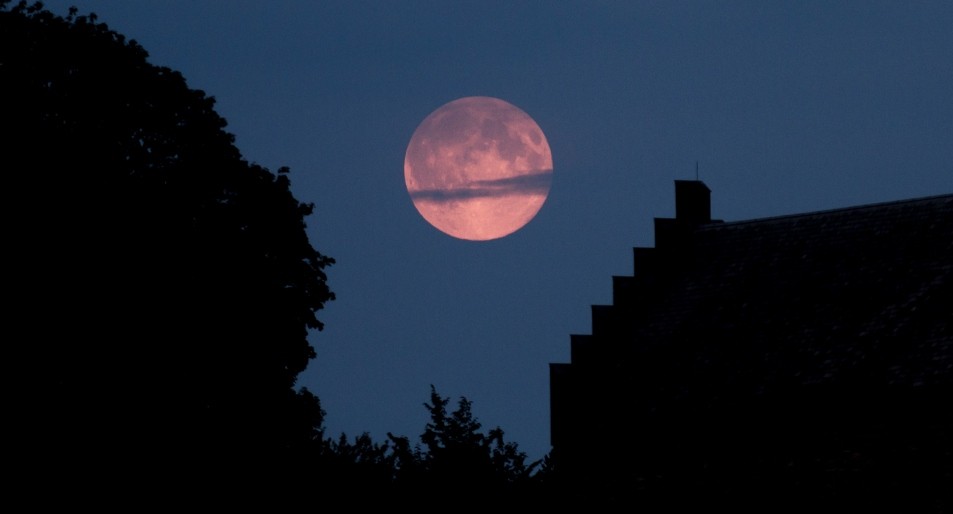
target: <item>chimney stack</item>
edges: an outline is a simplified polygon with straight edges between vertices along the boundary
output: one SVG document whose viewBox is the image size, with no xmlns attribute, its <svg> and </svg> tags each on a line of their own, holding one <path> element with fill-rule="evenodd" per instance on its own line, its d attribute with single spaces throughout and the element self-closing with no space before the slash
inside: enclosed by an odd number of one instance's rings
<svg viewBox="0 0 953 514">
<path fill-rule="evenodd" d="M 700 224 L 711 222 L 710 190 L 703 182 L 695 180 L 675 180 L 675 187 L 676 219 L 679 223 Z"/>
<path fill-rule="evenodd" d="M 689 242 L 690 235 L 698 226 L 711 223 L 710 192 L 709 188 L 701 181 L 681 180 L 675 180 L 676 196 L 676 218 L 655 218 L 655 234 L 656 248 L 678 252 L 684 250 L 684 246 Z"/>
</svg>

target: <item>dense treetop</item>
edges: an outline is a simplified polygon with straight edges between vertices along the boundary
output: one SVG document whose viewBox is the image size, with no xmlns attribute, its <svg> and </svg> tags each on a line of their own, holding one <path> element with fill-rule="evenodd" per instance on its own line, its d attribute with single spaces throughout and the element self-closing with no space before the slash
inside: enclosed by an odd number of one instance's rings
<svg viewBox="0 0 953 514">
<path fill-rule="evenodd" d="M 323 271 L 334 261 L 311 247 L 304 221 L 313 208 L 292 196 L 286 167 L 272 171 L 244 159 L 214 108 L 214 99 L 189 87 L 180 73 L 150 63 L 145 49 L 90 16 L 57 16 L 39 6 L 0 4 L 0 95 L 3 105 L 0 163 L 11 199 L 10 251 L 16 272 L 10 292 L 17 298 L 15 338 L 10 338 L 28 379 L 20 396 L 34 412 L 39 451 L 53 455 L 101 446 L 95 453 L 125 460 L 140 452 L 167 459 L 170 451 L 214 455 L 234 448 L 270 456 L 313 438 L 323 416 L 315 396 L 294 389 L 296 377 L 316 354 L 307 339 L 308 330 L 323 327 L 315 314 L 334 298 Z M 96 444 L 66 444 L 60 436 L 65 431 Z"/>
</svg>

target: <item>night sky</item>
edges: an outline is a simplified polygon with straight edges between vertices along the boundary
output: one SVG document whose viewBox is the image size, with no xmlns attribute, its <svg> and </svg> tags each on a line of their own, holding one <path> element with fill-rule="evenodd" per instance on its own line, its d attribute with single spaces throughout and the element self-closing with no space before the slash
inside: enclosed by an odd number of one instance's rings
<svg viewBox="0 0 953 514">
<path fill-rule="evenodd" d="M 711 188 L 713 218 L 741 220 L 953 192 L 953 2 L 741 2 L 496 2 L 134 1 L 43 2 L 58 15 L 75 5 L 146 48 L 152 63 L 182 71 L 190 87 L 213 96 L 244 158 L 272 169 L 289 165 L 295 197 L 316 207 L 307 223 L 312 245 L 338 262 L 326 271 L 337 299 L 317 314 L 327 327 L 310 335 L 318 356 L 298 380 L 322 400 L 329 436 L 369 434 L 381 443 L 389 432 L 415 438 L 424 430 L 431 383 L 444 396 L 469 398 L 485 430 L 498 426 L 534 460 L 549 451 L 549 362 L 569 362 L 569 335 L 591 333 L 590 305 L 611 303 L 611 276 L 632 274 L 632 246 L 654 246 L 653 217 L 674 217 L 674 180 L 699 177 Z M 465 96 L 492 96 L 514 104 L 535 119 L 549 140 L 555 162 L 550 196 L 534 220 L 509 237 L 482 243 L 455 239 L 430 226 L 417 212 L 404 186 L 403 163 L 406 146 L 419 123 L 440 105 Z"/>
</svg>

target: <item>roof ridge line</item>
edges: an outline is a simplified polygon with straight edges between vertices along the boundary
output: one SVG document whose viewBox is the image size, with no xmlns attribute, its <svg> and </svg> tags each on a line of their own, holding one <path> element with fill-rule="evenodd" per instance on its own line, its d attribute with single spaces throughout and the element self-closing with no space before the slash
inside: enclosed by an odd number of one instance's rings
<svg viewBox="0 0 953 514">
<path fill-rule="evenodd" d="M 699 226 L 700 229 L 724 227 L 727 225 L 736 225 L 762 222 L 813 216 L 824 214 L 831 214 L 841 212 L 874 208 L 880 208 L 888 206 L 942 199 L 953 199 L 953 192 L 944 194 L 880 202 L 843 207 L 804 212 L 747 219 L 732 221 L 725 221 L 721 220 L 717 223 L 704 224 Z"/>
</svg>

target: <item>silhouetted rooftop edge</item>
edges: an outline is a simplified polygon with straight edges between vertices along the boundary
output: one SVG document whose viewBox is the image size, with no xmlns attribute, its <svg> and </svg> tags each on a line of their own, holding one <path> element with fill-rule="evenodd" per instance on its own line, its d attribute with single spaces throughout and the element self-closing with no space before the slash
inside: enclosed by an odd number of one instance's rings
<svg viewBox="0 0 953 514">
<path fill-rule="evenodd" d="M 936 201 L 953 200 L 953 193 L 933 195 L 904 199 L 862 204 L 858 204 L 850 206 L 778 215 L 729 221 L 719 221 L 719 226 L 730 226 L 754 223 L 762 223 L 780 220 L 784 220 L 828 215 L 842 213 L 860 211 L 868 209 L 879 209 L 894 206 L 899 206 L 916 203 L 927 203 Z"/>
<path fill-rule="evenodd" d="M 550 363 L 551 437 L 555 467 L 565 473 L 566 491 L 577 499 L 610 498 L 610 503 L 660 505 L 685 497 L 686 507 L 709 506 L 717 500 L 737 506 L 739 501 L 788 499 L 805 507 L 821 505 L 872 506 L 916 498 L 922 508 L 941 506 L 942 481 L 953 479 L 953 408 L 953 200 L 953 193 L 729 222 L 711 219 L 707 185 L 691 181 L 676 181 L 676 218 L 655 218 L 655 248 L 634 247 L 633 275 L 613 276 L 612 305 L 593 305 L 591 335 L 570 334 L 570 363 Z"/>
</svg>

